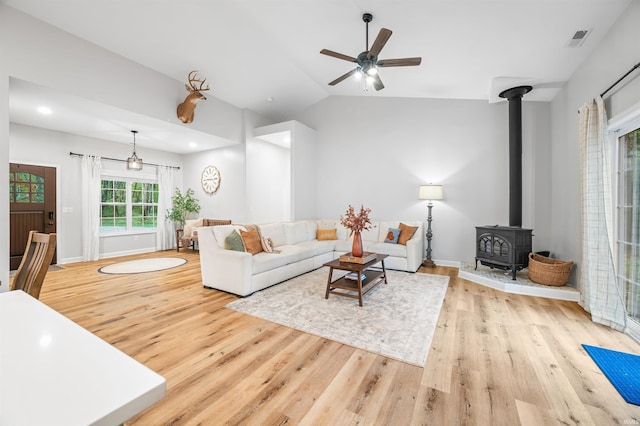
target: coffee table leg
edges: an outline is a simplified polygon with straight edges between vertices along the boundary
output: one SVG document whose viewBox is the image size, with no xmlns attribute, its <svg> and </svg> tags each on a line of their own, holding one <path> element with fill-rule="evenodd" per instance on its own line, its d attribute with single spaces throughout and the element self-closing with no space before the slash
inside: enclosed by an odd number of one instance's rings
<svg viewBox="0 0 640 426">
<path fill-rule="evenodd" d="M 385 267 L 384 262 L 384 258 L 381 262 L 383 274 L 384 279 L 384 283 L 387 284 L 387 276 Z"/>
<path fill-rule="evenodd" d="M 358 277 L 357 281 L 358 287 L 358 294 L 359 306 L 361 307 L 363 306 L 362 297 L 362 280 L 361 278 L 362 272 L 358 273 Z"/>
<path fill-rule="evenodd" d="M 327 286 L 325 295 L 325 299 L 328 299 L 329 291 L 330 293 L 330 288 L 332 280 L 332 275 L 333 269 L 331 266 L 330 269 L 328 276 Z"/>
</svg>

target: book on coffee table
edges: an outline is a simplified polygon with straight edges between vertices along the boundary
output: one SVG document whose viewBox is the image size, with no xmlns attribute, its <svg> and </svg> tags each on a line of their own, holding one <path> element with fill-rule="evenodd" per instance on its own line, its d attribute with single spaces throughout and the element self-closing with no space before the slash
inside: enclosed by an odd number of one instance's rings
<svg viewBox="0 0 640 426">
<path fill-rule="evenodd" d="M 358 273 L 356 272 L 352 272 L 345 275 L 345 279 L 356 281 L 358 280 Z M 366 274 L 362 273 L 360 274 L 361 282 L 362 282 L 366 280 Z"/>
<path fill-rule="evenodd" d="M 340 256 L 339 260 L 342 262 L 356 263 L 360 264 L 364 264 L 376 259 L 377 254 L 369 252 L 364 252 L 362 257 L 357 257 L 353 256 L 351 252 L 347 253 L 347 254 Z"/>
</svg>

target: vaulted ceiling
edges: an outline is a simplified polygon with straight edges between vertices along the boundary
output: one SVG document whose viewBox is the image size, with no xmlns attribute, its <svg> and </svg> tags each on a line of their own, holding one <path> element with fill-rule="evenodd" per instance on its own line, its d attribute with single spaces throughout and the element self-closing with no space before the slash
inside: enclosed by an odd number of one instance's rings
<svg viewBox="0 0 640 426">
<path fill-rule="evenodd" d="M 533 85 L 536 90 L 527 95 L 527 100 L 549 101 L 589 54 L 632 0 L 214 0 L 90 0 L 0 0 L 8 5 L 180 81 L 185 81 L 189 71 L 196 69 L 211 82 L 212 89 L 209 94 L 240 108 L 248 108 L 276 121 L 291 119 L 296 113 L 331 95 L 470 99 L 497 100 L 497 93 L 503 89 L 524 83 Z M 365 50 L 365 25 L 362 20 L 363 11 L 374 14 L 370 28 L 370 45 L 382 26 L 394 32 L 379 56 L 386 58 L 422 57 L 422 65 L 415 67 L 381 69 L 380 74 L 386 88 L 380 91 L 363 90 L 363 83 L 348 79 L 333 87 L 327 83 L 354 68 L 352 63 L 319 54 L 324 47 L 353 57 Z M 585 30 L 589 32 L 581 43 L 570 43 L 574 33 Z"/>
</svg>

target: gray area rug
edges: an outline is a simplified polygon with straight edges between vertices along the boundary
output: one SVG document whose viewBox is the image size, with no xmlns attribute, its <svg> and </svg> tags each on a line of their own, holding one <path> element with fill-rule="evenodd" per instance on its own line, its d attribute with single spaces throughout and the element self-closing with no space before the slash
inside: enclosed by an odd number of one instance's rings
<svg viewBox="0 0 640 426">
<path fill-rule="evenodd" d="M 225 307 L 244 313 L 408 363 L 424 367 L 450 277 L 427 274 L 387 271 L 389 284 L 381 283 L 363 297 L 363 307 L 358 307 L 358 300 L 330 294 L 328 300 L 324 299 L 329 268 L 321 268 L 230 303 Z"/>
</svg>

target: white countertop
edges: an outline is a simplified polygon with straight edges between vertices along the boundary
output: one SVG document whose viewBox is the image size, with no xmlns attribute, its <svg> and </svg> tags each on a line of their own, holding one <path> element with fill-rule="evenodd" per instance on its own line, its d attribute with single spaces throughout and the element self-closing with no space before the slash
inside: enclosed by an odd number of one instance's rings
<svg viewBox="0 0 640 426">
<path fill-rule="evenodd" d="M 166 392 L 166 382 L 164 378 L 96 336 L 22 291 L 0 292 L 0 426 L 25 425 L 114 425 L 121 424 L 162 398 Z"/>
</svg>

